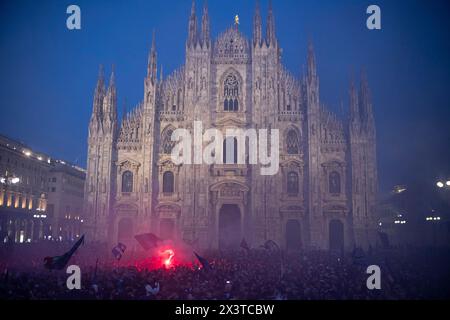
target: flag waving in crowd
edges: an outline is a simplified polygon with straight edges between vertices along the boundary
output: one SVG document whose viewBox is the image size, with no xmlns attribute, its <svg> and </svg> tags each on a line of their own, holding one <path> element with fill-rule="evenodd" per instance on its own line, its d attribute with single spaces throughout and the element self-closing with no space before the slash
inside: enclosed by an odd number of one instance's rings
<svg viewBox="0 0 450 320">
<path fill-rule="evenodd" d="M 135 238 L 139 243 L 145 250 L 149 250 L 157 247 L 158 243 L 162 241 L 162 239 L 151 233 L 148 233 L 144 234 L 136 235 Z"/>
<path fill-rule="evenodd" d="M 198 260 L 201 264 L 203 268 L 203 269 L 208 270 L 212 269 L 211 268 L 211 267 L 208 261 L 204 258 L 199 255 L 195 252 L 194 253 L 194 254 Z"/>
<path fill-rule="evenodd" d="M 54 270 L 52 269 L 60 270 L 64 269 L 67 264 L 72 256 L 81 244 L 84 243 L 84 234 L 73 246 L 69 251 L 64 254 L 60 256 L 50 257 L 45 257 L 44 260 L 44 265 L 47 269 Z"/>
<path fill-rule="evenodd" d="M 127 248 L 125 244 L 119 242 L 112 250 L 112 253 L 117 260 L 121 260 L 121 259 L 125 252 L 126 248 Z"/>
</svg>

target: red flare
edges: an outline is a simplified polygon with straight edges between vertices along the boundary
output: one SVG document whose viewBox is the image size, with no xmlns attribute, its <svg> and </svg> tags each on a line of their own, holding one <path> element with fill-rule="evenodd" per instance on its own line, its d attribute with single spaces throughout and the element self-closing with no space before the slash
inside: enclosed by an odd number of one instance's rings
<svg viewBox="0 0 450 320">
<path fill-rule="evenodd" d="M 160 257 L 161 255 L 163 258 L 163 264 L 164 264 L 166 268 L 170 268 L 172 264 L 174 255 L 175 255 L 174 251 L 172 249 L 168 249 L 160 253 Z"/>
</svg>

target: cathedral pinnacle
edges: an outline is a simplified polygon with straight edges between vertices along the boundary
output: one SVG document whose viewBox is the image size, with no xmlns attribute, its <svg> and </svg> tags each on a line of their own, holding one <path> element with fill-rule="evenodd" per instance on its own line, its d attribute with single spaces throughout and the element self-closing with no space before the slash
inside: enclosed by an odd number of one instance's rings
<svg viewBox="0 0 450 320">
<path fill-rule="evenodd" d="M 105 94 L 104 73 L 103 65 L 99 65 L 99 70 L 97 84 L 95 89 L 93 105 L 93 115 L 100 116 L 101 116 L 101 107 L 103 100 L 104 94 Z"/>
<path fill-rule="evenodd" d="M 202 45 L 205 45 L 209 47 L 210 41 L 210 23 L 208 9 L 207 2 L 205 1 L 203 9 L 202 24 Z"/>
<path fill-rule="evenodd" d="M 147 72 L 147 76 L 152 82 L 154 84 L 156 80 L 157 72 L 157 57 L 155 40 L 156 36 L 155 34 L 155 30 L 153 30 L 152 37 L 152 42 L 151 49 L 149 54 Z"/>
<path fill-rule="evenodd" d="M 197 43 L 198 38 L 197 29 L 197 19 L 195 11 L 196 11 L 195 6 L 195 0 L 192 1 L 191 14 L 189 19 L 188 34 L 188 47 L 195 46 Z"/>
<path fill-rule="evenodd" d="M 373 113 L 371 100 L 370 95 L 370 90 L 368 84 L 367 76 L 364 69 L 361 72 L 361 81 L 359 97 L 360 103 L 360 109 L 362 114 L 362 118 L 365 123 L 369 124 L 374 121 L 373 120 Z"/>
<path fill-rule="evenodd" d="M 308 80 L 311 81 L 315 79 L 317 75 L 316 66 L 316 61 L 314 49 L 312 42 L 310 41 L 308 45 L 307 67 L 307 72 Z"/>
<path fill-rule="evenodd" d="M 253 20 L 253 40 L 255 47 L 256 45 L 260 46 L 262 41 L 262 21 L 260 12 L 259 1 L 257 1 L 256 4 L 255 12 Z"/>
<path fill-rule="evenodd" d="M 269 46 L 274 46 L 276 43 L 275 28 L 275 24 L 272 6 L 272 1 L 270 0 L 269 3 L 269 7 L 267 21 L 266 39 L 268 47 Z"/>
</svg>

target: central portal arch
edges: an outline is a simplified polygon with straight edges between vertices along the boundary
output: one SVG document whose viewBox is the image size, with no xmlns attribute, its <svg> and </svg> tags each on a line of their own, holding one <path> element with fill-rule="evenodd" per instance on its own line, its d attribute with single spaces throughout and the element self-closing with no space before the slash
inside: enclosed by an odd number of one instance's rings
<svg viewBox="0 0 450 320">
<path fill-rule="evenodd" d="M 241 212 L 239 206 L 235 204 L 224 204 L 221 208 L 219 214 L 219 249 L 238 249 L 242 237 Z"/>
<path fill-rule="evenodd" d="M 302 246 L 301 229 L 301 228 L 300 224 L 298 220 L 288 220 L 286 224 L 286 249 L 289 250 L 300 250 Z"/>
<path fill-rule="evenodd" d="M 344 227 L 343 223 L 339 220 L 338 219 L 334 219 L 329 222 L 329 245 L 330 251 L 339 253 L 343 252 L 344 248 Z"/>
</svg>

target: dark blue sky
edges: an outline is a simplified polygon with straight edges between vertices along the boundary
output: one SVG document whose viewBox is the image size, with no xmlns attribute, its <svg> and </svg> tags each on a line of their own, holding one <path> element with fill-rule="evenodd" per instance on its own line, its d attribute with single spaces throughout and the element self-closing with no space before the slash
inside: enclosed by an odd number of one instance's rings
<svg viewBox="0 0 450 320">
<path fill-rule="evenodd" d="M 324 103 L 338 112 L 341 99 L 347 105 L 348 82 L 353 72 L 358 78 L 361 67 L 366 69 L 373 96 L 377 127 L 380 186 L 384 191 L 394 184 L 417 181 L 430 182 L 442 175 L 450 176 L 449 40 L 449 6 L 447 1 L 385 1 L 275 0 L 273 4 L 275 13 L 277 34 L 283 49 L 283 61 L 294 74 L 299 74 L 305 61 L 307 41 L 311 38 L 315 46 L 321 85 L 321 98 Z M 37 150 L 84 166 L 86 162 L 87 127 L 92 107 L 92 96 L 100 63 L 105 64 L 107 73 L 115 63 L 120 106 L 125 98 L 129 107 L 139 102 L 143 95 L 143 84 L 152 29 L 156 28 L 159 63 L 164 65 L 165 75 L 184 63 L 184 45 L 191 0 L 69 1 L 38 1 L 10 0 L 0 2 L 0 132 L 24 142 Z M 235 1 L 208 0 L 213 37 L 233 23 L 234 14 L 240 14 L 241 28 L 250 38 L 255 0 Z M 382 13 L 382 31 L 369 31 L 366 27 L 366 7 L 371 4 L 380 5 Z M 66 7 L 71 4 L 80 5 L 82 14 L 82 31 L 69 31 L 66 27 Z M 268 1 L 261 0 L 264 24 Z M 200 16 L 202 2 L 197 0 L 197 11 Z"/>
</svg>

